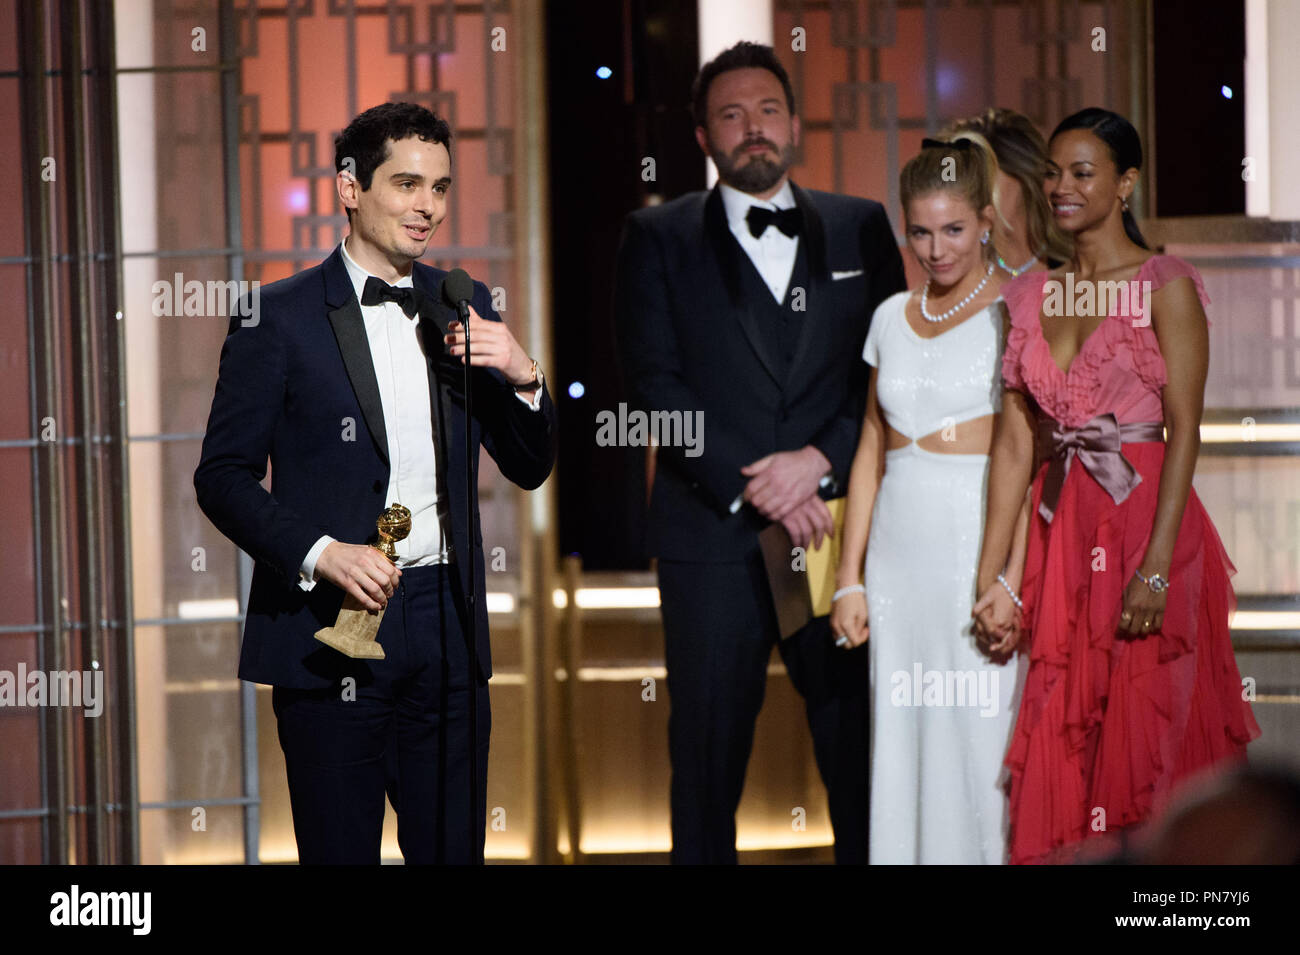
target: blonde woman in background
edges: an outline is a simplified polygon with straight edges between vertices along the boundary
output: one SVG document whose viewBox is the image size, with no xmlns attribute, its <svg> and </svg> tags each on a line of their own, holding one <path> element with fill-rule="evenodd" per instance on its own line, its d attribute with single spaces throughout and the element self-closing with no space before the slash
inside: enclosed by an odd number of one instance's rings
<svg viewBox="0 0 1300 955">
<path fill-rule="evenodd" d="M 983 114 L 954 122 L 940 136 L 948 140 L 964 133 L 978 134 L 990 145 L 996 157 L 998 170 L 994 181 L 993 198 L 995 221 L 992 240 L 999 269 L 1011 278 L 1045 269 L 1049 264 L 1069 261 L 1073 246 L 1072 238 L 1055 223 L 1045 186 L 1051 167 L 1045 138 L 1028 118 L 1014 111 L 1000 108 L 989 108 Z"/>
<path fill-rule="evenodd" d="M 878 382 L 893 376 L 880 352 L 881 338 L 891 338 L 884 326 L 899 324 L 897 301 L 881 305 L 865 357 L 877 365 L 854 469 L 832 628 L 857 646 L 875 625 L 877 639 L 873 651 L 873 768 L 871 861 L 876 862 L 1002 862 L 1007 812 L 998 780 L 1014 707 L 1016 675 L 1005 665 L 1018 634 L 1019 614 L 999 614 L 990 601 L 975 605 L 984 626 L 1001 637 L 990 648 L 995 668 L 971 651 L 969 621 L 929 602 L 942 587 L 937 580 L 927 594 L 916 581 L 908 604 L 919 611 L 908 620 L 888 578 L 905 587 L 911 552 L 939 553 L 946 562 L 958 550 L 950 591 L 959 600 L 973 588 L 974 559 L 967 552 L 982 530 L 969 508 L 983 509 L 992 419 L 985 416 L 951 428 L 952 441 L 936 444 L 931 434 L 913 446 L 882 417 Z M 991 152 L 997 162 L 983 166 L 989 184 L 992 230 L 981 261 L 986 272 L 991 259 L 999 281 L 1069 258 L 1070 240 L 1055 226 L 1043 186 L 1050 169 L 1045 140 L 1028 119 L 1010 110 L 990 109 L 979 116 L 957 122 L 944 132 L 943 139 L 967 139 Z M 936 720 L 925 719 L 925 674 L 941 671 L 914 658 L 908 671 L 890 667 L 887 656 L 906 666 L 908 653 L 917 658 L 934 637 L 925 631 L 936 614 L 948 642 L 942 653 L 959 654 L 969 670 L 948 669 L 954 683 L 975 674 L 977 696 L 979 673 L 997 674 L 998 712 L 972 724 L 972 711 L 940 711 Z M 913 464 L 935 450 L 967 453 L 946 463 L 969 462 L 956 512 L 947 524 L 936 520 L 932 541 L 912 534 L 906 514 L 872 515 L 878 490 L 885 501 L 879 510 L 894 509 L 886 492 L 894 488 L 928 519 L 932 504 L 946 500 L 942 489 L 936 486 L 933 502 L 904 493 L 907 482 L 900 452 L 908 452 Z M 979 333 L 985 347 L 969 358 L 968 370 L 991 392 L 999 390 L 998 359 L 1006 336 L 1005 311 L 989 306 L 965 334 Z M 1023 507 L 1004 577 L 1009 588 L 1020 587 L 1029 511 Z M 951 328 L 963 320 L 976 321 L 975 308 L 991 295 L 987 287 L 965 310 L 937 324 Z M 926 228 L 909 224 L 909 242 L 924 267 Z M 875 569 L 861 594 L 864 551 L 869 551 Z M 943 185 L 943 159 L 958 155 L 939 153 L 939 182 L 929 181 L 932 200 Z M 915 334 L 917 304 L 906 304 L 902 319 Z M 922 347 L 937 348 L 963 337 L 955 335 L 924 341 Z M 980 186 L 966 198 L 972 210 L 981 202 Z M 915 687 L 916 663 L 922 663 L 920 700 Z M 963 732 L 974 734 L 982 744 L 972 751 Z M 912 191 L 926 184 L 927 174 L 912 177 Z M 887 459 L 895 466 L 891 480 L 881 474 Z M 944 484 L 945 469 L 933 468 L 938 485 Z M 996 344 L 992 366 L 988 365 L 990 340 Z M 868 604 L 878 609 L 868 621 Z M 946 284 L 932 272 L 932 284 Z"/>
<path fill-rule="evenodd" d="M 929 276 L 921 288 L 892 295 L 875 310 L 863 355 L 873 367 L 863 428 L 852 467 L 836 594 L 831 617 L 832 632 L 854 647 L 870 638 L 871 696 L 871 779 L 869 857 L 872 863 L 999 863 L 1004 853 L 1005 799 L 996 785 L 1012 717 L 1016 662 L 988 660 L 975 645 L 971 617 L 993 422 L 999 408 L 1003 318 L 999 289 L 1005 278 L 996 265 L 992 235 L 997 215 L 991 201 L 996 168 L 992 150 L 977 134 L 965 133 L 951 142 L 924 140 L 922 152 L 905 166 L 900 182 L 908 245 Z"/>
</svg>

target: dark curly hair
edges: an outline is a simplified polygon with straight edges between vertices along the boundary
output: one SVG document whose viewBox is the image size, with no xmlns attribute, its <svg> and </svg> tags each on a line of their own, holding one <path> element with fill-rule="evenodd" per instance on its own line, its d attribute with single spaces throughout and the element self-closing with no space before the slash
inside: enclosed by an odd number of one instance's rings
<svg viewBox="0 0 1300 955">
<path fill-rule="evenodd" d="M 774 74 L 782 84 L 790 114 L 794 115 L 796 111 L 792 86 L 787 72 L 778 59 L 772 47 L 747 41 L 740 41 L 702 66 L 694 82 L 692 90 L 692 107 L 694 120 L 697 126 L 707 127 L 707 100 L 709 88 L 718 75 L 733 70 L 745 68 L 763 68 Z"/>
<path fill-rule="evenodd" d="M 450 151 L 451 130 L 446 122 L 424 106 L 408 102 L 396 102 L 377 105 L 357 115 L 335 139 L 335 171 L 342 172 L 347 160 L 352 160 L 353 171 L 362 190 L 367 191 L 372 183 L 374 172 L 390 156 L 389 141 L 398 141 L 415 136 L 426 142 L 441 143 Z"/>
</svg>

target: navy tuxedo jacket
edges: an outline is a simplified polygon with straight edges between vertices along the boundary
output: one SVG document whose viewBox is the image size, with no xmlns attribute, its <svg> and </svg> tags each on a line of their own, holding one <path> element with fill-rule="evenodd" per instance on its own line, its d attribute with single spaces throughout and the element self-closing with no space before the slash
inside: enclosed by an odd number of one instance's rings
<svg viewBox="0 0 1300 955">
<path fill-rule="evenodd" d="M 199 506 L 216 527 L 255 560 L 238 674 L 249 681 L 295 688 L 324 687 L 357 670 L 355 662 L 314 639 L 315 631 L 335 623 L 345 592 L 322 578 L 309 592 L 298 587 L 301 563 L 323 533 L 350 544 L 377 541 L 375 521 L 386 506 L 390 469 L 382 407 L 362 313 L 339 249 L 323 263 L 261 289 L 257 321 L 246 326 L 237 310 L 222 348 L 216 389 L 194 481 Z M 449 498 L 452 570 L 462 623 L 466 620 L 462 570 L 470 554 L 476 563 L 478 656 L 483 680 L 491 675 L 481 527 L 475 514 L 472 549 L 467 510 L 463 365 L 446 354 L 441 337 L 456 313 L 439 298 L 444 272 L 416 262 L 412 282 L 424 295 L 419 321 L 428 360 L 431 409 L 439 445 L 439 465 Z M 552 470 L 556 451 L 556 410 L 544 389 L 539 412 L 526 406 L 496 370 L 473 369 L 471 440 L 476 473 L 480 443 L 509 480 L 529 490 L 540 486 Z M 484 319 L 500 321 L 484 284 L 475 281 L 472 306 Z M 271 488 L 262 487 L 270 459 Z"/>
<path fill-rule="evenodd" d="M 728 508 L 748 483 L 740 468 L 770 453 L 814 445 L 832 462 L 833 480 L 823 497 L 843 494 L 862 423 L 868 377 L 862 351 L 871 316 L 883 300 L 906 287 L 901 255 L 882 205 L 870 200 L 792 187 L 797 205 L 803 211 L 809 278 L 790 370 L 782 376 L 759 323 L 765 316 L 745 298 L 741 270 L 754 268 L 729 228 L 719 190 L 691 193 L 662 205 L 636 211 L 627 218 L 618 258 L 615 311 L 624 376 L 636 407 L 649 411 L 703 411 L 702 455 L 689 457 L 681 447 L 659 447 L 650 507 L 648 541 L 650 556 L 687 561 L 738 560 L 757 548 L 757 533 L 768 523 L 750 506 L 733 515 Z"/>
</svg>

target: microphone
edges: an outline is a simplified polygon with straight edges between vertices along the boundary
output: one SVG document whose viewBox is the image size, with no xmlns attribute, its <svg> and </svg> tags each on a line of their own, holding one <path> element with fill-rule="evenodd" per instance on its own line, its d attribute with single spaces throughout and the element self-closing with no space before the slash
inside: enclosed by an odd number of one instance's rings
<svg viewBox="0 0 1300 955">
<path fill-rule="evenodd" d="M 467 326 L 469 315 L 469 301 L 473 296 L 473 281 L 463 269 L 457 268 L 450 271 L 443 279 L 441 290 L 444 302 L 457 310 L 462 326 Z"/>
<path fill-rule="evenodd" d="M 474 516 L 478 510 L 476 503 L 478 483 L 472 428 L 469 424 L 473 419 L 473 392 L 469 386 L 469 301 L 474 295 L 474 281 L 464 269 L 453 269 L 442 278 L 442 300 L 456 310 L 460 320 L 460 332 L 465 338 L 465 487 L 465 523 L 469 541 L 473 541 Z M 478 622 L 476 571 L 474 567 L 473 543 L 470 552 L 463 557 L 456 555 L 456 564 L 464 559 L 465 577 L 465 603 L 469 612 L 465 616 L 465 636 L 469 645 L 469 807 L 469 845 L 477 846 L 478 786 Z M 481 864 L 474 849 L 474 863 Z"/>
<path fill-rule="evenodd" d="M 456 309 L 464 338 L 464 412 L 466 421 L 464 450 L 466 499 L 466 523 L 469 541 L 473 540 L 475 527 L 477 479 L 473 430 L 469 423 L 473 420 L 470 358 L 469 303 L 474 291 L 473 282 L 464 269 L 456 268 L 447 273 L 442 282 L 441 295 L 446 304 Z M 477 734 L 477 687 L 478 681 L 476 560 L 470 543 L 470 553 L 463 558 L 458 554 L 456 560 L 465 567 L 465 594 L 467 609 L 465 628 L 469 652 L 469 675 L 470 788 L 469 846 L 477 846 L 477 831 L 476 822 L 480 803 Z M 482 863 L 475 848 L 475 864 Z"/>
</svg>

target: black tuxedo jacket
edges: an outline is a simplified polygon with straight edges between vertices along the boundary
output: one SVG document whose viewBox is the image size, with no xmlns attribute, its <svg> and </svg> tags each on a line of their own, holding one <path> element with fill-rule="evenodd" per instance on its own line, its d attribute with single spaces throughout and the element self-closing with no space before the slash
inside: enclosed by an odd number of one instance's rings
<svg viewBox="0 0 1300 955">
<path fill-rule="evenodd" d="M 307 592 L 298 586 L 301 564 L 312 545 L 325 533 L 347 544 L 376 541 L 375 521 L 386 506 L 390 469 L 382 407 L 362 313 L 339 249 L 321 264 L 261 289 L 256 324 L 236 313 L 222 348 L 216 389 L 194 481 L 198 504 L 216 527 L 255 560 L 238 675 L 249 681 L 296 688 L 324 687 L 352 671 L 352 661 L 313 638 L 315 631 L 335 623 L 345 592 L 322 578 Z M 412 282 L 424 295 L 419 321 L 428 360 L 431 411 L 439 444 L 439 464 L 449 498 L 452 571 L 463 625 L 466 619 L 462 570 L 470 554 L 476 563 L 478 656 L 483 680 L 491 675 L 481 529 L 476 511 L 471 549 L 465 464 L 465 411 L 462 363 L 446 355 L 441 338 L 456 313 L 439 299 L 444 272 L 416 262 Z M 551 472 L 556 452 L 556 411 L 544 389 L 539 412 L 528 408 L 496 370 L 477 368 L 472 371 L 473 420 L 469 422 L 476 475 L 480 443 L 508 479 L 527 489 L 537 488 Z M 472 305 L 482 318 L 499 321 L 485 285 L 475 281 Z M 272 475 L 270 490 L 262 486 L 269 458 Z"/>
<path fill-rule="evenodd" d="M 843 493 L 861 427 L 868 378 L 862 350 L 871 316 L 879 302 L 906 287 L 901 257 L 882 205 L 871 200 L 794 188 L 794 197 L 803 214 L 809 281 L 791 366 L 784 377 L 770 353 L 755 304 L 745 300 L 741 269 L 753 267 L 729 229 L 720 191 L 691 193 L 664 205 L 639 210 L 628 216 L 619 252 L 614 306 L 623 371 L 634 405 L 647 411 L 703 411 L 703 454 L 690 458 L 681 447 L 659 447 L 647 538 L 651 557 L 692 561 L 737 560 L 757 547 L 757 533 L 768 523 L 750 506 L 733 515 L 728 508 L 748 483 L 740 468 L 770 453 L 814 445 L 831 461 L 834 481 L 823 497 Z"/>
</svg>

